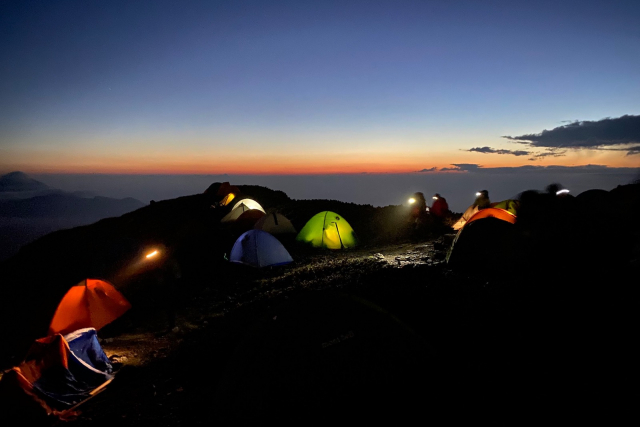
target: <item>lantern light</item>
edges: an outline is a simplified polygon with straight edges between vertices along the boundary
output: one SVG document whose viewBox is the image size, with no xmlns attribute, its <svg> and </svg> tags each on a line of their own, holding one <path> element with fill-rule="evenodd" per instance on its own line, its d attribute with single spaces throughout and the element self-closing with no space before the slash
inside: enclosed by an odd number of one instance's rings
<svg viewBox="0 0 640 427">
<path fill-rule="evenodd" d="M 151 252 L 146 255 L 146 258 L 149 259 L 154 257 L 159 254 L 158 253 L 158 252 L 159 251 L 155 250 Z"/>
</svg>

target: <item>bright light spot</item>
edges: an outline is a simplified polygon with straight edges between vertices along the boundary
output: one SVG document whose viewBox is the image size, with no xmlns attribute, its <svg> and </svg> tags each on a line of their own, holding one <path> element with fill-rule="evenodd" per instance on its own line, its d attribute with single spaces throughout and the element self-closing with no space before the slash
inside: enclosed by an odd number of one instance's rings
<svg viewBox="0 0 640 427">
<path fill-rule="evenodd" d="M 411 198 L 408 200 L 409 204 L 412 204 L 416 202 L 417 201 L 413 198 Z"/>
<path fill-rule="evenodd" d="M 563 190 L 558 190 L 556 193 L 556 195 L 565 194 L 569 193 L 569 190 L 567 189 L 561 189 Z"/>
<path fill-rule="evenodd" d="M 435 196 L 431 197 L 434 199 L 432 200 L 436 200 L 439 198 Z"/>
<path fill-rule="evenodd" d="M 481 196 L 481 194 L 482 193 L 478 192 L 474 195 L 476 195 L 476 197 Z"/>
<path fill-rule="evenodd" d="M 159 253 L 157 252 L 159 251 L 155 250 L 154 251 L 146 255 L 147 260 L 148 259 L 154 257 Z"/>
</svg>

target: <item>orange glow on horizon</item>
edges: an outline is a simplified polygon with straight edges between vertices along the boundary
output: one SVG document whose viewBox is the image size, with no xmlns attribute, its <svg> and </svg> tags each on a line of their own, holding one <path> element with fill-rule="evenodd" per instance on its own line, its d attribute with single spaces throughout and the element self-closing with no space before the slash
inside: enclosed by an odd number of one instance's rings
<svg viewBox="0 0 640 427">
<path fill-rule="evenodd" d="M 606 165 L 613 168 L 618 167 L 638 168 L 638 160 L 632 156 L 624 156 L 614 152 L 586 152 L 570 153 L 563 157 L 545 158 L 535 161 L 525 159 L 465 152 L 393 151 L 377 151 L 372 149 L 352 152 L 338 152 L 328 155 L 314 151 L 304 155 L 293 153 L 247 153 L 241 156 L 223 152 L 216 156 L 191 152 L 179 155 L 164 154 L 146 157 L 138 155 L 123 156 L 119 155 L 103 155 L 73 152 L 23 152 L 4 150 L 0 165 L 0 172 L 5 173 L 18 170 L 28 173 L 59 174 L 120 174 L 143 175 L 150 174 L 187 175 L 290 175 L 371 174 L 442 173 L 458 173 L 454 171 L 440 171 L 444 168 L 453 168 L 455 164 L 476 164 L 483 168 L 535 166 L 557 166 Z"/>
</svg>

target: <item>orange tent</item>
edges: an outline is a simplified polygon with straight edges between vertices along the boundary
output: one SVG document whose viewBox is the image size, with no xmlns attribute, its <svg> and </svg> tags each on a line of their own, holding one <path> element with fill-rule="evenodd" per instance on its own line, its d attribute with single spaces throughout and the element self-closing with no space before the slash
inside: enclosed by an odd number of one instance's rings
<svg viewBox="0 0 640 427">
<path fill-rule="evenodd" d="M 479 219 L 493 217 L 506 221 L 514 225 L 516 221 L 516 216 L 510 212 L 506 210 L 499 208 L 485 208 L 475 213 L 467 220 L 466 224 L 468 224 Z"/>
<path fill-rule="evenodd" d="M 219 202 L 220 206 L 227 206 L 236 196 L 236 194 L 232 192 L 230 192 Z"/>
<path fill-rule="evenodd" d="M 239 194 L 240 192 L 239 188 L 236 186 L 230 185 L 230 183 L 228 182 L 223 182 L 220 186 L 217 192 L 218 197 L 219 196 L 225 196 L 230 193 Z"/>
<path fill-rule="evenodd" d="M 86 279 L 70 288 L 60 302 L 50 323 L 48 335 L 65 334 L 83 328 L 92 327 L 98 330 L 118 318 L 131 308 L 130 303 L 112 285 L 105 281 L 96 279 Z"/>
</svg>

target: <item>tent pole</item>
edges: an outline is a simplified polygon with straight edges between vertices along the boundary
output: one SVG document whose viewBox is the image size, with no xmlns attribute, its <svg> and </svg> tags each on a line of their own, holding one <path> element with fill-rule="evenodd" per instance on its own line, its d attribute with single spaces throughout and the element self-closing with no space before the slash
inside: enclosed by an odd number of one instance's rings
<svg viewBox="0 0 640 427">
<path fill-rule="evenodd" d="M 321 242 L 321 247 L 324 247 L 324 237 L 325 231 L 326 217 L 328 213 L 328 211 L 326 211 L 323 220 L 323 226 Z"/>
<path fill-rule="evenodd" d="M 345 248 L 345 246 L 344 246 L 342 241 L 341 238 L 338 227 L 336 222 L 333 222 L 336 228 L 337 232 L 341 245 L 341 249 Z"/>
</svg>

